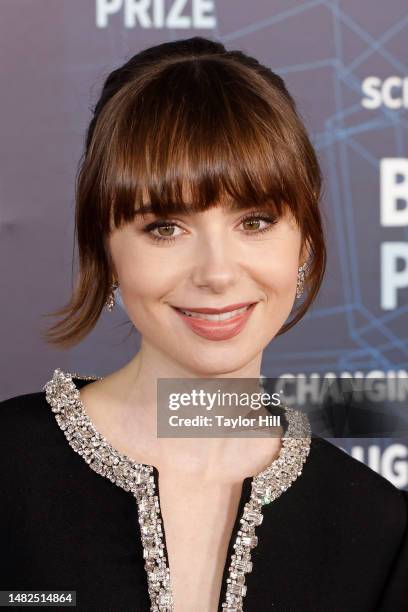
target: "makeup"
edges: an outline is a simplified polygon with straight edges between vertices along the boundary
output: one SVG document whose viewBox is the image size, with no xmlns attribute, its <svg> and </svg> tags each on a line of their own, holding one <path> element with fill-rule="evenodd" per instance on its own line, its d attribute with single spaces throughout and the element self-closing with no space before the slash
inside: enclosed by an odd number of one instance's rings
<svg viewBox="0 0 408 612">
<path fill-rule="evenodd" d="M 200 336 L 208 339 L 217 341 L 230 339 L 241 332 L 252 313 L 257 303 L 252 303 L 249 306 L 217 315 L 200 313 L 191 311 L 183 311 L 173 306 L 173 308 L 182 321 L 195 333 Z"/>
</svg>

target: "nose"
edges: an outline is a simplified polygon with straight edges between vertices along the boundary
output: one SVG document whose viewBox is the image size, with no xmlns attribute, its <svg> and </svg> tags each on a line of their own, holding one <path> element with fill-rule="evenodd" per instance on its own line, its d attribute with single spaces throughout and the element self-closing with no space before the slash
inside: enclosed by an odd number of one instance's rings
<svg viewBox="0 0 408 612">
<path fill-rule="evenodd" d="M 222 235 L 213 236 L 206 236 L 201 240 L 197 246 L 194 258 L 192 262 L 193 269 L 192 276 L 193 283 L 196 287 L 203 288 L 207 288 L 216 293 L 223 293 L 227 288 L 236 284 L 241 272 L 241 266 L 237 255 L 236 248 Z"/>
</svg>

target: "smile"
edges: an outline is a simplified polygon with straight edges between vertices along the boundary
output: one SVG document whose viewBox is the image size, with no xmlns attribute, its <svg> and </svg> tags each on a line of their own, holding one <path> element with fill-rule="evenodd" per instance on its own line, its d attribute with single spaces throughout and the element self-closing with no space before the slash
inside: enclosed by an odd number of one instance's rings
<svg viewBox="0 0 408 612">
<path fill-rule="evenodd" d="M 230 319 L 237 315 L 242 313 L 246 311 L 250 306 L 245 306 L 245 307 L 229 311 L 219 314 L 206 314 L 194 311 L 190 311 L 179 309 L 185 315 L 199 319 L 213 321 L 221 321 Z"/>
<path fill-rule="evenodd" d="M 257 303 L 248 303 L 232 310 L 222 309 L 225 312 L 200 312 L 193 310 L 182 309 L 177 307 L 172 307 L 173 309 L 188 328 L 196 334 L 209 340 L 218 341 L 230 339 L 240 333 L 244 328 L 254 309 Z M 215 309 L 199 309 L 202 310 L 217 310 Z"/>
</svg>

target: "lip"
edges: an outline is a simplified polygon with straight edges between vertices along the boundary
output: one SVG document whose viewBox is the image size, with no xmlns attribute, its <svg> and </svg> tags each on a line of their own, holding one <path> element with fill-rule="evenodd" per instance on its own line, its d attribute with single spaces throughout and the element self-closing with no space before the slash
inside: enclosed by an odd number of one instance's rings
<svg viewBox="0 0 408 612">
<path fill-rule="evenodd" d="M 220 314 L 231 311 L 248 306 L 256 302 L 247 302 L 232 304 L 222 308 L 194 308 L 186 307 L 182 306 L 182 307 L 174 306 L 172 307 L 181 310 L 195 312 L 202 314 Z"/>
<path fill-rule="evenodd" d="M 239 334 L 245 326 L 253 311 L 257 303 L 248 302 L 242 306 L 249 305 L 246 311 L 227 320 L 221 321 L 211 321 L 188 316 L 183 314 L 177 307 L 172 307 L 180 318 L 194 333 L 204 338 L 215 341 L 227 340 Z M 220 314 L 220 310 L 217 310 L 215 314 Z M 213 314 L 213 312 L 206 313 L 204 314 Z M 231 310 L 230 305 L 227 310 Z"/>
</svg>

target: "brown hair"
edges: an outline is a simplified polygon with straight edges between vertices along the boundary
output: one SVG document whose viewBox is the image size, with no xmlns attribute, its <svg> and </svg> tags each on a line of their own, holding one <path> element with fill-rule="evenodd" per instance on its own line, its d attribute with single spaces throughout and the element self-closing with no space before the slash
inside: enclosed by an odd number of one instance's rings
<svg viewBox="0 0 408 612">
<path fill-rule="evenodd" d="M 79 274 L 69 304 L 45 316 L 64 316 L 44 333 L 47 343 L 68 348 L 83 339 L 95 326 L 109 294 L 113 278 L 113 271 L 106 239 L 112 228 L 132 221 L 146 194 L 153 213 L 159 216 L 173 214 L 177 211 L 201 211 L 218 204 L 225 197 L 241 208 L 270 205 L 281 215 L 285 206 L 289 206 L 301 230 L 303 245 L 307 242 L 310 254 L 308 274 L 305 281 L 306 295 L 293 318 L 282 326 L 277 335 L 283 334 L 302 318 L 316 297 L 322 281 L 326 264 L 326 249 L 319 206 L 322 178 L 317 157 L 295 105 L 282 79 L 255 59 L 237 50 L 227 51 L 223 44 L 199 37 L 156 45 L 135 55 L 106 79 L 87 132 L 85 147 L 77 177 L 75 227 L 78 242 Z M 186 202 L 184 189 L 187 185 L 189 197 Z"/>
</svg>

